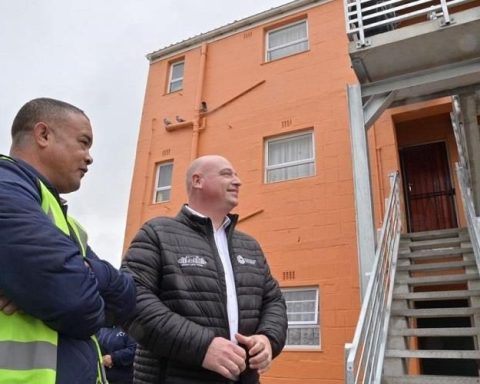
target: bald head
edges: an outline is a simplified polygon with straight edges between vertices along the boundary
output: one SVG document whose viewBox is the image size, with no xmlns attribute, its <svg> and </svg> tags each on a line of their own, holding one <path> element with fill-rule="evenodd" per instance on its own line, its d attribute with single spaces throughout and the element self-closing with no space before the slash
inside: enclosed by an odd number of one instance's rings
<svg viewBox="0 0 480 384">
<path fill-rule="evenodd" d="M 188 205 L 195 210 L 212 219 L 215 226 L 220 225 L 224 218 L 238 203 L 238 199 L 241 182 L 235 170 L 230 162 L 222 156 L 214 155 L 207 155 L 199 158 L 193 161 L 187 171 L 186 182 L 188 197 Z"/>
<path fill-rule="evenodd" d="M 211 168 L 215 166 L 219 162 L 229 162 L 224 157 L 217 155 L 207 155 L 199 157 L 192 162 L 187 170 L 186 177 L 186 184 L 187 194 L 190 195 L 192 188 L 192 179 L 193 175 L 199 173 L 201 174 L 207 172 Z"/>
</svg>

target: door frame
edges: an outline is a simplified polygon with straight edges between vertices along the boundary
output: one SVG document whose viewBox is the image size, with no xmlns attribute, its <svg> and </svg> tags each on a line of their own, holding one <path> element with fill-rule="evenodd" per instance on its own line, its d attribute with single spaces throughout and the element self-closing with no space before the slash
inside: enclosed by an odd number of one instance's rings
<svg viewBox="0 0 480 384">
<path fill-rule="evenodd" d="M 401 155 L 401 150 L 416 147 L 434 144 L 439 143 L 444 143 L 447 161 L 449 175 L 452 189 L 454 190 L 454 194 L 451 199 L 452 203 L 452 207 L 454 212 L 454 216 L 458 227 L 460 222 L 460 221 L 456 196 L 457 192 L 455 174 L 452 169 L 450 152 L 448 146 L 448 141 L 445 139 L 435 139 L 435 140 L 413 143 L 406 145 L 398 146 L 397 148 L 399 156 L 399 161 L 402 183 L 404 204 L 405 208 L 405 215 L 407 231 L 411 233 L 411 228 L 410 219 L 411 215 L 410 210 L 410 200 L 408 196 L 408 187 L 406 177 L 405 178 L 403 159 Z"/>
</svg>

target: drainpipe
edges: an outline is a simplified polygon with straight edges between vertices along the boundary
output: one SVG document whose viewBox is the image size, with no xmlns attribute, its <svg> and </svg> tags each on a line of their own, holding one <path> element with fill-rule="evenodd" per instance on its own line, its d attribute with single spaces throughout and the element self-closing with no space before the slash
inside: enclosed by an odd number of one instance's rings
<svg viewBox="0 0 480 384">
<path fill-rule="evenodd" d="M 207 54 L 207 43 L 203 42 L 201 46 L 201 53 L 199 69 L 199 78 L 195 100 L 194 113 L 192 136 L 191 151 L 191 160 L 195 160 L 198 156 L 199 136 L 200 132 L 204 127 L 204 119 L 201 115 L 200 106 L 201 106 L 203 91 L 205 75 L 205 71 Z"/>
</svg>

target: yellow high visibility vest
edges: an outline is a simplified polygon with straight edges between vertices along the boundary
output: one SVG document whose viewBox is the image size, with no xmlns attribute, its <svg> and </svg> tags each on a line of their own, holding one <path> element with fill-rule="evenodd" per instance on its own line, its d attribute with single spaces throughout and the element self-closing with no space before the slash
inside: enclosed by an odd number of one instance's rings
<svg viewBox="0 0 480 384">
<path fill-rule="evenodd" d="M 40 320 L 24 313 L 18 312 L 8 316 L 0 310 L 0 384 L 55 384 L 56 378 L 58 333 L 49 327 Z M 50 218 L 57 228 L 70 237 L 72 229 L 82 255 L 86 257 L 86 253 L 88 236 L 81 226 L 72 218 L 65 215 L 58 201 L 42 181 L 38 179 L 41 196 L 41 206 L 46 215 Z M 92 338 L 98 354 L 97 371 L 97 384 L 108 384 L 105 376 L 100 349 L 94 334 Z M 0 160 L 15 161 L 7 156 L 0 156 Z"/>
</svg>

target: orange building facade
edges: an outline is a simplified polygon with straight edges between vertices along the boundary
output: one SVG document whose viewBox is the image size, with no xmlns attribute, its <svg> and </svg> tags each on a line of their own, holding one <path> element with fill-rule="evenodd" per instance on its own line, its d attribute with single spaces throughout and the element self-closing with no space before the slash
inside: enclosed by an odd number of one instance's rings
<svg viewBox="0 0 480 384">
<path fill-rule="evenodd" d="M 144 221 L 159 215 L 174 216 L 186 200 L 184 172 L 192 159 L 205 154 L 219 154 L 229 159 L 235 167 L 242 181 L 240 203 L 235 212 L 240 215 L 239 229 L 254 236 L 260 243 L 288 302 L 289 322 L 288 344 L 271 369 L 262 379 L 262 383 L 273 384 L 342 383 L 344 375 L 344 344 L 352 339 L 361 306 L 351 154 L 346 85 L 357 81 L 350 64 L 342 1 L 298 0 L 157 51 L 149 55 L 150 66 L 137 149 L 126 228 L 125 248 Z M 399 170 L 404 173 L 416 158 L 430 149 L 441 153 L 446 162 L 438 161 L 450 177 L 453 193 L 456 183 L 452 167 L 458 157 L 449 117 L 450 98 L 433 102 L 387 110 L 368 133 L 376 227 L 381 227 L 385 199 L 389 193 L 389 173 Z M 450 214 L 456 225 L 465 224 L 460 212 L 460 198 L 452 193 Z M 417 225 L 414 211 L 405 210 L 405 227 Z M 413 207 L 406 196 L 404 204 Z"/>
</svg>

